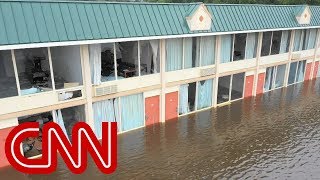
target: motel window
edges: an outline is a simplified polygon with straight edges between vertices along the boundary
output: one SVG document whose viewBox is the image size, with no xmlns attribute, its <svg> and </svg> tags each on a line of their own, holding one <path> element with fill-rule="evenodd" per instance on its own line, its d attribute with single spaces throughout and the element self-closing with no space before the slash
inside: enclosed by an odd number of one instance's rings
<svg viewBox="0 0 320 180">
<path fill-rule="evenodd" d="M 234 37 L 234 42 L 233 57 L 233 61 L 243 60 L 245 57 L 245 52 L 246 42 L 247 34 L 235 34 Z"/>
<path fill-rule="evenodd" d="M 144 41 L 139 41 L 121 42 L 111 43 L 97 44 L 89 45 L 89 59 L 91 70 L 91 75 L 93 84 L 98 85 L 102 82 L 117 80 L 133 77 L 159 73 L 160 71 L 160 49 L 159 40 L 148 40 Z"/>
<path fill-rule="evenodd" d="M 243 93 L 244 83 L 245 73 L 240 73 L 236 74 L 226 76 L 220 77 L 219 76 L 218 87 L 217 102 L 218 104 L 231 101 L 233 100 L 240 99 L 243 97 Z"/>
<path fill-rule="evenodd" d="M 199 37 L 191 37 L 189 38 L 184 38 L 183 42 L 184 42 L 183 48 L 184 48 L 184 69 L 193 68 L 193 67 L 197 67 L 199 66 L 200 58 L 200 44 L 201 38 Z"/>
<path fill-rule="evenodd" d="M 50 66 L 48 52 L 48 48 L 34 48 L 32 49 L 19 49 L 14 51 L 15 58 L 17 67 L 18 79 L 19 77 L 20 91 L 21 95 L 26 95 L 38 93 L 52 90 L 52 82 L 50 70 Z"/>
<path fill-rule="evenodd" d="M 286 70 L 286 64 L 282 64 L 284 65 L 272 66 L 274 67 L 268 67 L 266 70 L 265 82 L 264 86 L 264 90 L 265 92 L 268 91 L 283 87 L 284 83 L 285 74 Z"/>
<path fill-rule="evenodd" d="M 17 86 L 15 75 L 13 62 L 12 60 L 11 51 L 7 50 L 5 51 L 0 51 L 0 94 L 0 98 L 4 98 L 9 97 L 16 96 L 18 95 L 18 91 Z"/>
<path fill-rule="evenodd" d="M 317 29 L 306 29 L 308 30 L 303 30 L 305 35 L 304 34 L 303 41 L 303 50 L 305 50 L 314 49 L 315 47 L 317 36 Z"/>
<path fill-rule="evenodd" d="M 212 105 L 212 101 L 213 89 L 214 79 L 207 79 L 209 80 L 205 80 L 186 84 L 180 85 L 179 94 L 179 114 L 186 114 L 193 111 L 202 109 L 213 106 Z"/>
<path fill-rule="evenodd" d="M 288 79 L 288 82 L 289 86 L 291 84 L 302 82 L 304 80 L 305 68 L 306 64 L 306 60 L 302 60 L 304 61 L 292 62 L 291 61 L 290 67 Z"/>
<path fill-rule="evenodd" d="M 258 33 L 251 33 L 245 34 L 247 33 L 241 33 L 243 34 L 223 35 L 221 37 L 221 46 L 220 50 L 221 50 L 220 62 L 223 63 L 242 60 L 247 59 L 251 59 L 256 57 L 257 46 L 258 42 Z"/>
<path fill-rule="evenodd" d="M 63 46 L 59 47 L 51 47 L 50 49 L 52 60 L 54 78 L 55 84 L 55 88 L 58 89 L 62 89 L 75 87 L 79 86 L 83 84 L 81 59 L 80 46 Z"/>
<path fill-rule="evenodd" d="M 79 105 L 81 106 L 78 106 L 66 108 L 59 110 L 54 111 L 55 115 L 56 122 L 61 128 L 69 139 L 71 140 L 72 138 L 72 130 L 74 126 L 77 122 L 85 122 L 85 110 L 84 105 Z"/>
<path fill-rule="evenodd" d="M 174 39 L 167 39 L 166 42 L 166 69 L 167 73 L 169 71 L 181 70 L 182 69 L 183 59 L 183 38 L 178 38 Z"/>
<path fill-rule="evenodd" d="M 264 32 L 263 35 L 261 52 L 261 56 L 275 55 L 278 54 L 287 53 L 289 50 L 290 39 L 291 35 L 290 31 L 275 31 L 271 32 Z"/>
<path fill-rule="evenodd" d="M 18 119 L 18 123 L 21 124 L 28 122 L 38 122 L 39 124 L 39 133 L 37 136 L 33 137 L 29 137 L 25 139 L 22 143 L 22 148 L 24 156 L 28 158 L 40 155 L 42 154 L 42 129 L 45 124 L 53 121 L 53 117 L 51 112 L 47 112 L 43 113 L 31 115 L 20 117 Z"/>
</svg>

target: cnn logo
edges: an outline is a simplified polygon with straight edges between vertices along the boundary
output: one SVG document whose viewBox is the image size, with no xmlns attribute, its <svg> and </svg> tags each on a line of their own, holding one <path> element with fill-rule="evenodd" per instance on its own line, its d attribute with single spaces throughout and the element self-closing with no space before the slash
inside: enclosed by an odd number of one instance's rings
<svg viewBox="0 0 320 180">
<path fill-rule="evenodd" d="M 83 122 L 80 122 L 75 125 L 72 130 L 72 138 L 70 142 L 68 138 L 63 132 L 58 124 L 51 122 L 44 125 L 42 132 L 42 157 L 38 159 L 29 159 L 23 156 L 21 149 L 21 144 L 24 139 L 28 137 L 36 137 L 39 133 L 39 124 L 35 122 L 30 122 L 28 123 L 24 123 L 14 128 L 9 134 L 5 143 L 5 150 L 6 156 L 10 164 L 16 169 L 21 172 L 31 174 L 48 174 L 55 171 L 57 167 L 57 152 L 59 152 L 62 158 L 72 173 L 79 174 L 84 172 L 87 166 L 87 153 L 88 151 L 97 166 L 104 174 L 109 174 L 115 171 L 117 166 L 117 122 L 102 122 L 102 139 L 101 144 L 92 130 L 89 125 Z"/>
</svg>

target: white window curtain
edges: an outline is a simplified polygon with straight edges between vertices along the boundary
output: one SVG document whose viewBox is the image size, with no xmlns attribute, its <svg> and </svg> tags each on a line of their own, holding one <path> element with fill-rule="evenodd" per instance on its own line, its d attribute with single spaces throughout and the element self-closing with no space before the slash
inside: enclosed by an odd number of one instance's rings
<svg viewBox="0 0 320 180">
<path fill-rule="evenodd" d="M 294 47 L 293 51 L 298 51 L 302 50 L 302 45 L 301 45 L 302 43 L 301 42 L 302 30 L 295 30 L 294 41 Z"/>
<path fill-rule="evenodd" d="M 157 67 L 158 65 L 157 60 L 158 56 L 159 44 L 159 40 L 150 40 L 150 44 L 152 48 L 153 55 L 152 58 L 154 69 L 154 73 L 158 73 L 158 67 Z"/>
<path fill-rule="evenodd" d="M 213 80 L 211 79 L 207 80 L 206 80 L 198 82 L 198 88 L 197 92 L 198 96 L 197 101 L 197 110 L 209 107 L 212 105 L 212 101 L 213 87 Z"/>
<path fill-rule="evenodd" d="M 97 137 L 100 138 L 101 138 L 102 134 L 102 122 L 119 122 L 120 117 L 119 110 L 119 105 L 118 107 L 119 99 L 117 98 L 115 99 L 111 99 L 103 101 L 101 101 L 93 103 L 94 121 L 95 132 Z"/>
<path fill-rule="evenodd" d="M 183 55 L 183 42 L 182 38 L 177 38 L 175 39 L 167 39 L 166 42 L 166 71 L 173 71 L 182 69 Z"/>
<path fill-rule="evenodd" d="M 221 63 L 224 63 L 231 62 L 232 54 L 233 39 L 233 35 L 222 35 L 221 38 Z"/>
<path fill-rule="evenodd" d="M 300 61 L 298 67 L 296 78 L 296 82 L 302 82 L 304 79 L 305 65 L 306 61 Z"/>
<path fill-rule="evenodd" d="M 283 86 L 285 74 L 286 72 L 286 66 L 285 64 L 283 65 L 279 65 L 277 68 L 277 73 L 275 81 L 275 88 L 278 88 Z"/>
<path fill-rule="evenodd" d="M 101 84 L 101 44 L 91 44 L 93 45 L 89 45 L 89 58 L 91 73 L 92 82 L 94 85 L 98 85 Z"/>
<path fill-rule="evenodd" d="M 185 38 L 184 41 L 184 66 L 185 70 L 187 68 L 192 68 L 192 58 L 193 46 L 193 42 L 192 38 Z"/>
<path fill-rule="evenodd" d="M 189 112 L 188 95 L 188 88 L 189 84 L 183 84 L 185 85 L 180 85 L 179 92 L 179 114 L 185 114 Z"/>
<path fill-rule="evenodd" d="M 215 36 L 205 36 L 201 38 L 201 66 L 204 66 L 211 65 L 215 64 Z"/>
<path fill-rule="evenodd" d="M 65 135 L 68 136 L 65 126 L 63 118 L 61 111 L 62 110 L 57 110 L 55 111 L 54 111 L 56 119 L 56 123 L 60 126 Z"/>
<path fill-rule="evenodd" d="M 264 87 L 264 91 L 267 91 L 272 89 L 273 80 L 274 72 L 274 67 L 268 67 L 266 71 L 266 74 Z"/>
<path fill-rule="evenodd" d="M 279 54 L 288 52 L 288 43 L 290 42 L 288 42 L 290 34 L 290 31 L 282 31 L 281 41 Z"/>
<path fill-rule="evenodd" d="M 256 57 L 256 52 L 257 42 L 257 38 L 258 34 L 256 33 L 248 33 L 247 36 L 247 43 L 245 52 L 246 56 L 246 59 L 251 59 Z"/>
<path fill-rule="evenodd" d="M 132 95 L 121 97 L 121 117 L 122 131 L 126 131 L 140 127 L 142 127 L 144 124 L 144 105 L 143 94 L 141 93 L 139 94 Z"/>
</svg>

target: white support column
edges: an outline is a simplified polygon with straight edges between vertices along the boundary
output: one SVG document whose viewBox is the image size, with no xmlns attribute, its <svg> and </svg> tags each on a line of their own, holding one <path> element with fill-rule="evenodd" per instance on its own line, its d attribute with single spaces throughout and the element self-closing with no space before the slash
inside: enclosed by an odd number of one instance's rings
<svg viewBox="0 0 320 180">
<path fill-rule="evenodd" d="M 55 90 L 55 82 L 53 70 L 52 60 L 51 51 L 50 47 L 47 48 L 48 52 L 48 56 L 50 69 L 50 73 L 52 85 L 52 89 Z"/>
<path fill-rule="evenodd" d="M 165 41 L 166 40 L 162 39 L 160 41 L 160 69 L 161 83 L 160 100 L 160 122 L 165 122 L 165 109 L 166 90 L 165 85 L 166 87 L 165 71 L 166 63 L 165 65 L 166 56 Z"/>
<path fill-rule="evenodd" d="M 257 91 L 257 87 L 259 76 L 260 63 L 261 51 L 262 46 L 263 34 L 262 32 L 259 32 L 258 36 L 258 40 L 256 56 L 256 68 L 254 78 L 253 90 L 252 93 L 253 93 L 252 96 L 256 96 Z"/>
<path fill-rule="evenodd" d="M 215 78 L 213 84 L 213 91 L 214 89 L 212 100 L 213 107 L 216 107 L 217 105 L 217 101 L 218 85 L 219 73 L 220 59 L 221 55 L 220 55 L 221 36 L 216 36 L 216 43 L 215 50 L 216 54 L 215 65 L 215 74 L 216 72 Z"/>
<path fill-rule="evenodd" d="M 89 58 L 89 49 L 88 45 L 81 45 L 81 49 L 80 47 L 81 53 L 81 63 L 83 78 L 83 82 L 85 91 L 84 92 L 84 96 L 86 97 L 87 101 L 85 105 L 86 121 L 94 131 L 94 125 L 92 101 L 92 87 L 91 76 Z"/>
<path fill-rule="evenodd" d="M 288 85 L 288 80 L 290 68 L 290 65 L 292 57 L 293 49 L 295 34 L 295 30 L 292 30 L 291 33 L 290 41 L 289 50 L 288 61 L 286 67 L 285 77 L 284 82 L 284 87 L 287 87 Z"/>
<path fill-rule="evenodd" d="M 311 69 L 310 78 L 308 79 L 313 79 L 315 64 L 316 59 L 317 55 L 318 47 L 320 36 L 320 29 L 317 29 L 317 36 L 315 44 L 315 48 L 313 60 Z"/>
<path fill-rule="evenodd" d="M 15 77 L 17 88 L 19 97 L 20 95 L 21 97 L 21 93 L 20 84 L 19 77 L 17 67 L 15 56 L 14 50 L 11 50 L 11 53 L 13 65 Z"/>
</svg>

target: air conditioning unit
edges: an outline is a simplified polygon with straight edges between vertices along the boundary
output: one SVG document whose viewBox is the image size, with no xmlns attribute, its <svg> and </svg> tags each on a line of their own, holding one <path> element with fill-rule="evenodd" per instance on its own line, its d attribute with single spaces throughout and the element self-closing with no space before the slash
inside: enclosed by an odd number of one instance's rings
<svg viewBox="0 0 320 180">
<path fill-rule="evenodd" d="M 201 69 L 200 72 L 200 76 L 202 77 L 211 75 L 215 74 L 215 68 L 213 67 L 211 68 Z"/>
<path fill-rule="evenodd" d="M 302 58 L 301 57 L 301 53 L 293 53 L 292 55 L 292 59 L 295 60 Z"/>
<path fill-rule="evenodd" d="M 111 86 L 100 87 L 96 87 L 95 90 L 95 96 L 101 96 L 111 94 L 117 93 L 117 85 L 109 85 Z"/>
</svg>

